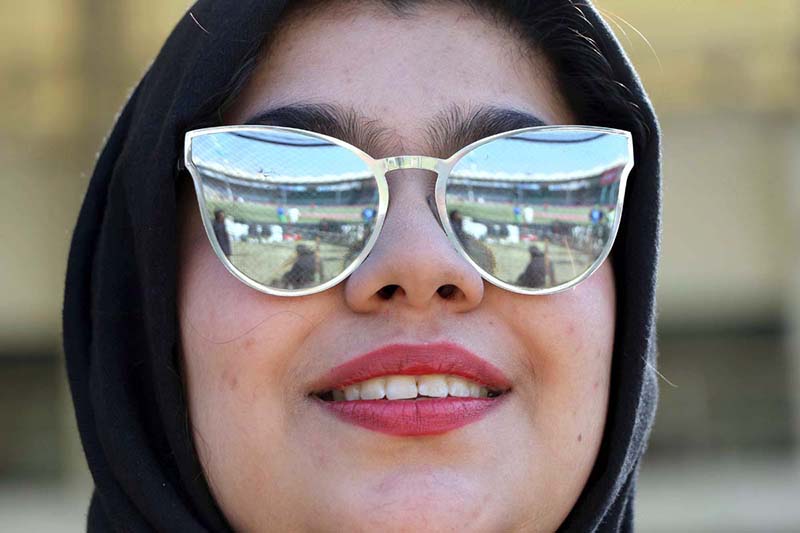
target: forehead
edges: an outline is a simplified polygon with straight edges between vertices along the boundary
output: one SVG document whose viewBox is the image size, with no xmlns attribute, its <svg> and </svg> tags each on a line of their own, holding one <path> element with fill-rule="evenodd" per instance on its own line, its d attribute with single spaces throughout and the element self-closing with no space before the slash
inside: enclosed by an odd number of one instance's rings
<svg viewBox="0 0 800 533">
<path fill-rule="evenodd" d="M 301 104 L 332 105 L 352 111 L 357 119 L 390 133 L 389 138 L 398 150 L 424 149 L 432 120 L 458 108 L 467 112 L 482 107 L 512 109 L 528 113 L 550 124 L 571 123 L 570 113 L 556 89 L 551 70 L 544 57 L 527 47 L 512 35 L 462 5 L 420 6 L 411 16 L 401 17 L 377 7 L 337 12 L 327 8 L 284 21 L 228 118 L 230 123 L 240 123 L 266 109 Z"/>
</svg>

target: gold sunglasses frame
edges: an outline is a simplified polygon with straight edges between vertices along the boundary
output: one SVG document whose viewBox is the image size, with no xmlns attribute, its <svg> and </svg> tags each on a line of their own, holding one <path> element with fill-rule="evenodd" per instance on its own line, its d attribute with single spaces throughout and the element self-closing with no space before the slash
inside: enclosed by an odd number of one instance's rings
<svg viewBox="0 0 800 533">
<path fill-rule="evenodd" d="M 628 176 L 634 165 L 634 158 L 632 137 L 629 131 L 602 127 L 562 125 L 529 127 L 496 134 L 476 141 L 462 148 L 446 159 L 417 155 L 404 155 L 375 159 L 356 147 L 334 137 L 295 128 L 259 125 L 233 125 L 192 130 L 186 133 L 184 147 L 184 165 L 192 177 L 202 220 L 208 238 L 216 255 L 232 275 L 248 286 L 263 293 L 278 296 L 305 296 L 315 294 L 331 288 L 345 279 L 362 264 L 372 250 L 382 229 L 388 209 L 389 195 L 386 174 L 396 170 L 412 169 L 432 171 L 437 174 L 435 186 L 435 203 L 440 222 L 450 242 L 461 256 L 479 272 L 482 278 L 496 286 L 515 293 L 529 295 L 547 295 L 562 292 L 575 286 L 595 272 L 609 255 L 619 229 Z M 248 131 L 253 132 L 273 131 L 296 134 L 323 140 L 346 149 L 361 158 L 370 170 L 377 184 L 379 196 L 378 209 L 374 229 L 363 249 L 352 263 L 332 279 L 310 288 L 292 290 L 269 287 L 256 281 L 239 271 L 223 252 L 215 237 L 212 224 L 207 214 L 201 174 L 192 160 L 192 141 L 199 136 L 219 133 Z M 591 132 L 618 135 L 625 137 L 628 149 L 628 158 L 621 174 L 613 224 L 608 241 L 597 258 L 587 270 L 577 277 L 554 287 L 542 288 L 524 288 L 502 281 L 483 269 L 467 254 L 452 228 L 446 209 L 446 190 L 447 180 L 453 168 L 468 153 L 483 145 L 501 138 L 527 133 L 552 131 Z"/>
</svg>

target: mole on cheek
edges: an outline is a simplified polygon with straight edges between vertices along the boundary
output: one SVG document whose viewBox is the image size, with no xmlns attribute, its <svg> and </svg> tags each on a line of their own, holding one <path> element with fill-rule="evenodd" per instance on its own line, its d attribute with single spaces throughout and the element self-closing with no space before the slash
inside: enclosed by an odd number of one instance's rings
<svg viewBox="0 0 800 533">
<path fill-rule="evenodd" d="M 222 382 L 226 384 L 233 392 L 238 386 L 238 377 L 236 372 L 235 367 L 228 366 L 222 373 Z"/>
</svg>

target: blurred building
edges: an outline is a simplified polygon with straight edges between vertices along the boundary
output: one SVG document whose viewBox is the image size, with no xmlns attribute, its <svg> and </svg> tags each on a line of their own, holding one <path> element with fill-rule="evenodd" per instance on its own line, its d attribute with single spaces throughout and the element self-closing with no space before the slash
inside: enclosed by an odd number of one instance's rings
<svg viewBox="0 0 800 533">
<path fill-rule="evenodd" d="M 664 134 L 665 215 L 660 293 L 660 370 L 664 377 L 659 415 L 642 477 L 638 515 L 642 531 L 800 531 L 800 344 L 800 222 L 800 1 L 788 0 L 767 2 L 598 0 L 641 72 L 661 118 Z M 68 241 L 96 153 L 120 106 L 186 5 L 186 0 L 121 2 L 90 0 L 31 0 L 23 4 L 0 3 L 0 165 L 2 172 L 0 283 L 0 515 L 29 530 L 46 527 L 40 502 L 50 502 L 59 532 L 71 518 L 80 530 L 89 484 L 75 432 L 60 350 L 60 307 Z"/>
</svg>

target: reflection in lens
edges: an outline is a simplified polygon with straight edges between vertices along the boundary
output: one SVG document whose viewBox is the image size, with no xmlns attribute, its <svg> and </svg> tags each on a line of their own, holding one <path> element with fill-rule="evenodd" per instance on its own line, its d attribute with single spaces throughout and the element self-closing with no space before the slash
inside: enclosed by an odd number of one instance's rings
<svg viewBox="0 0 800 533">
<path fill-rule="evenodd" d="M 360 254 L 373 230 L 378 214 L 378 185 L 365 162 L 350 150 L 316 137 L 283 130 L 243 129 L 197 135 L 192 141 L 192 161 L 200 175 L 206 215 L 219 249 L 242 274 L 263 285 L 273 288 L 295 290 L 317 286 L 340 275 Z"/>
<path fill-rule="evenodd" d="M 617 133 L 562 128 L 527 132 L 493 140 L 472 150 L 456 163 L 448 179 L 446 190 L 446 206 L 452 229 L 464 250 L 482 269 L 504 282 L 526 288 L 550 288 L 570 282 L 585 273 L 601 255 L 612 237 L 621 181 L 630 157 L 627 136 Z"/>
</svg>

